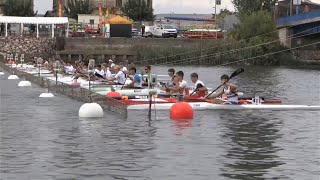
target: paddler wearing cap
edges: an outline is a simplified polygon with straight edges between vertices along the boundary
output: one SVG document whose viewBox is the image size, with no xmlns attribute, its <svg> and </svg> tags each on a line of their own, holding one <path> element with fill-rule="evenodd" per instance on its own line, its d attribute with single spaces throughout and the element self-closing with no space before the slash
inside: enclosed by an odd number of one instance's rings
<svg viewBox="0 0 320 180">
<path fill-rule="evenodd" d="M 230 79 L 228 75 L 225 74 L 221 76 L 221 84 L 223 84 L 223 85 L 217 93 L 214 93 L 207 98 L 210 98 L 212 99 L 220 97 L 223 99 L 217 99 L 212 103 L 225 104 L 238 104 L 238 97 L 237 93 L 238 87 L 234 84 L 229 81 Z"/>
</svg>

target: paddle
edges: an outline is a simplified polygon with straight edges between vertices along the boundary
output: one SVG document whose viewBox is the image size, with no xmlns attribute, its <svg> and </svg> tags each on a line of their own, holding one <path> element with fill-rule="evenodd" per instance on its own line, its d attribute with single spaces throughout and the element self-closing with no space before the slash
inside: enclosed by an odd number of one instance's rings
<svg viewBox="0 0 320 180">
<path fill-rule="evenodd" d="M 199 88 L 198 87 L 188 96 L 192 96 L 195 92 L 197 92 Z"/>
<path fill-rule="evenodd" d="M 244 72 L 244 70 L 245 69 L 241 68 L 232 73 L 228 81 L 232 78 Z M 206 99 L 210 96 L 216 91 L 224 85 L 226 83 L 222 84 L 218 87 L 205 97 L 203 98 Z"/>
</svg>

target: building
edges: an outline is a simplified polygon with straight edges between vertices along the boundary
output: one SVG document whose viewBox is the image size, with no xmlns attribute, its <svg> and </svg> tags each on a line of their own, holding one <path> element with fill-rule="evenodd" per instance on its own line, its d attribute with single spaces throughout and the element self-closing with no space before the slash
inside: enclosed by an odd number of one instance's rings
<svg viewBox="0 0 320 180">
<path fill-rule="evenodd" d="M 173 13 L 171 14 L 157 14 L 155 24 L 169 24 L 167 23 L 174 25 L 176 28 L 181 29 L 187 29 L 192 27 L 203 28 L 208 28 L 208 26 L 212 27 L 215 23 L 212 14 L 177 14 Z"/>
<path fill-rule="evenodd" d="M 94 9 L 95 9 L 94 14 L 97 14 L 99 5 L 99 3 L 102 3 L 102 7 L 105 8 L 115 8 L 119 11 L 116 12 L 120 13 L 120 8 L 124 6 L 124 4 L 129 0 L 90 0 Z M 58 1 L 60 0 L 53 0 L 53 12 L 57 17 L 58 11 Z M 145 0 L 148 6 L 153 7 L 153 0 Z M 65 6 L 67 1 L 68 0 L 62 0 Z"/>
</svg>

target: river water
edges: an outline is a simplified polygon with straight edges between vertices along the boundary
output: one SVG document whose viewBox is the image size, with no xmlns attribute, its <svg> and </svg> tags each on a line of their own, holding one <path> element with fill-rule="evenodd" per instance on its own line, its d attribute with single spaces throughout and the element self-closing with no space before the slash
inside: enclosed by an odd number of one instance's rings
<svg viewBox="0 0 320 180">
<path fill-rule="evenodd" d="M 38 99 L 39 94 L 46 91 L 34 85 L 32 88 L 17 88 L 18 81 L 6 80 L 6 76 L 0 76 L 0 180 L 16 179 L 20 180 L 71 179 L 130 179 L 145 180 L 154 179 L 173 180 L 182 179 L 186 180 L 203 179 L 301 179 L 316 180 L 320 178 L 320 140 L 319 111 L 203 111 L 195 113 L 195 119 L 191 121 L 174 121 L 169 119 L 169 113 L 165 111 L 153 112 L 153 117 L 150 122 L 147 117 L 147 112 L 131 111 L 128 119 L 123 119 L 117 115 L 106 112 L 104 118 L 92 119 L 78 119 L 78 110 L 82 103 L 58 94 L 54 99 Z M 259 67 L 247 67 L 245 72 L 232 80 L 239 85 L 241 91 L 248 95 L 257 94 L 268 98 L 281 99 L 287 104 L 320 104 L 320 70 Z M 198 72 L 202 80 L 210 87 L 215 88 L 219 83 L 219 77 L 225 73 L 230 74 L 238 68 L 234 67 L 211 68 L 207 67 L 174 67 L 184 70 L 188 81 L 190 72 Z M 168 67 L 155 67 L 154 72 L 165 75 Z"/>
</svg>

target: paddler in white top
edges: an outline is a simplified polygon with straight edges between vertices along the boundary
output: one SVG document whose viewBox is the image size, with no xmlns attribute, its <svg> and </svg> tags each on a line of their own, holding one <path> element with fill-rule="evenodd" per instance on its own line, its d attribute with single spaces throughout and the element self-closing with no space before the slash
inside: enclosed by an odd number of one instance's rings
<svg viewBox="0 0 320 180">
<path fill-rule="evenodd" d="M 169 69 L 168 70 L 168 74 L 171 78 L 171 81 L 168 81 L 166 84 L 167 87 L 171 87 L 175 85 L 174 78 L 175 73 L 175 69 L 171 68 Z"/>
<path fill-rule="evenodd" d="M 234 84 L 229 82 L 230 79 L 228 75 L 222 75 L 221 78 L 221 84 L 223 84 L 222 88 L 218 93 L 214 93 L 208 98 L 213 98 L 222 97 L 222 100 L 217 100 L 213 103 L 224 104 L 238 104 L 238 98 L 237 91 L 238 87 Z"/>
<path fill-rule="evenodd" d="M 111 84 L 124 85 L 126 80 L 125 75 L 120 69 L 120 66 L 119 65 L 115 65 L 114 68 L 116 74 L 115 76 L 108 79 L 109 80 L 108 83 Z"/>
<path fill-rule="evenodd" d="M 145 70 L 145 74 L 149 76 L 148 77 L 144 79 L 143 86 L 147 86 L 151 85 L 147 82 L 152 81 L 148 79 L 151 77 L 151 67 L 152 66 L 148 65 L 144 67 L 146 68 L 143 70 Z"/>
<path fill-rule="evenodd" d="M 104 76 L 103 74 L 104 78 L 104 79 L 108 79 L 112 77 L 112 74 L 110 70 L 109 69 L 108 65 L 105 63 L 104 62 L 101 66 L 104 72 Z"/>
<path fill-rule="evenodd" d="M 96 77 L 100 78 L 101 79 L 105 78 L 104 77 L 105 72 L 104 71 L 101 67 L 101 65 L 97 65 L 95 69 L 95 73 L 94 71 Z"/>
<path fill-rule="evenodd" d="M 207 93 L 208 89 L 205 86 L 203 82 L 198 79 L 198 74 L 196 73 L 192 73 L 190 76 L 191 80 L 194 84 L 194 94 L 192 94 L 189 96 L 194 95 L 198 97 L 205 97 Z"/>
<path fill-rule="evenodd" d="M 176 93 L 180 93 L 182 95 L 189 95 L 189 91 L 188 84 L 183 78 L 184 78 L 184 73 L 182 71 L 178 71 L 175 76 L 179 82 L 179 84 L 174 85 L 176 86 L 170 87 L 166 87 L 166 91 L 169 92 Z"/>
</svg>

